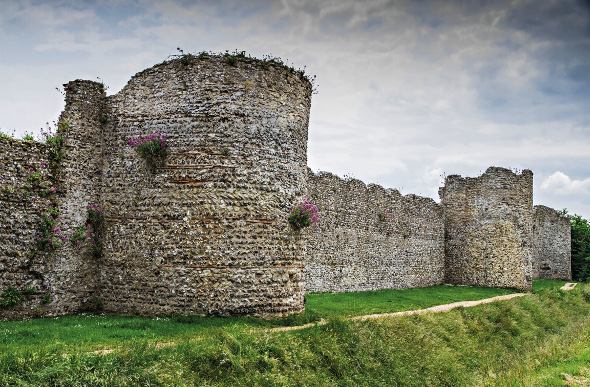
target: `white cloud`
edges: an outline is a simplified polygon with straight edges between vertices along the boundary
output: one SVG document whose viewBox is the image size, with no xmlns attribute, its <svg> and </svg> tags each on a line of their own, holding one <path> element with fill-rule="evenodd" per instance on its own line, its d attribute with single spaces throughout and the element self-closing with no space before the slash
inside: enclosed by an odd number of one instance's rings
<svg viewBox="0 0 590 387">
<path fill-rule="evenodd" d="M 547 176 L 542 175 L 535 178 L 534 198 L 535 204 L 542 204 L 557 209 L 567 208 L 570 214 L 578 214 L 590 220 L 590 203 L 588 200 L 590 193 L 590 177 L 576 179 L 561 171 L 557 171 Z M 588 176 L 590 173 L 587 168 L 581 167 L 582 176 Z M 588 165 L 587 161 L 582 165 Z"/>
<path fill-rule="evenodd" d="M 572 179 L 567 175 L 560 171 L 556 171 L 544 180 L 541 185 L 541 189 L 553 192 L 554 194 L 563 195 L 585 195 L 590 194 L 590 177 L 582 180 Z"/>
</svg>

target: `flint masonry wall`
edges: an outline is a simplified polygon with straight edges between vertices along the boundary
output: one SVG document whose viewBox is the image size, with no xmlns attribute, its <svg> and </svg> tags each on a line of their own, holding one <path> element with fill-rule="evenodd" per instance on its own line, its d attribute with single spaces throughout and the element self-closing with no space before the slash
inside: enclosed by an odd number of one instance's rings
<svg viewBox="0 0 590 387">
<path fill-rule="evenodd" d="M 233 67 L 222 56 L 201 59 L 193 58 L 187 65 L 178 60 L 163 63 L 135 75 L 123 90 L 108 99 L 107 123 L 103 133 L 104 151 L 103 183 L 101 188 L 102 204 L 107 216 L 104 257 L 100 267 L 100 285 L 98 293 L 105 309 L 109 312 L 150 314 L 167 313 L 192 313 L 282 315 L 303 310 L 303 238 L 287 224 L 288 211 L 305 193 L 308 116 L 310 107 L 311 85 L 306 79 L 283 68 L 238 60 Z M 152 168 L 127 144 L 131 138 L 157 132 L 167 135 L 170 154 L 164 167 Z"/>
<path fill-rule="evenodd" d="M 50 156 L 50 146 L 36 142 L 7 139 L 0 139 L 0 158 L 2 165 L 2 187 L 0 194 L 0 261 L 0 291 L 13 287 L 26 294 L 26 300 L 21 304 L 0 310 L 0 318 L 21 318 L 36 315 L 50 316 L 74 313 L 86 307 L 96 290 L 98 269 L 98 262 L 92 258 L 88 246 L 74 247 L 68 241 L 74 230 L 85 225 L 88 204 L 97 203 L 99 198 L 101 151 L 99 118 L 105 94 L 98 83 L 85 81 L 74 81 L 66 85 L 66 108 L 61 118 L 67 125 L 65 152 L 61 153 L 64 158 L 58 162 Z M 37 242 L 40 236 L 42 217 L 51 215 L 51 206 L 59 209 L 58 220 L 50 232 L 54 246 L 40 247 Z M 43 172 L 40 180 L 30 178 L 30 168 Z M 41 302 L 45 292 L 50 298 L 47 304 Z"/>
<path fill-rule="evenodd" d="M 100 117 L 105 108 L 106 95 L 102 85 L 96 82 L 77 80 L 64 85 L 66 94 L 64 111 L 61 116 L 68 124 L 65 155 L 60 167 L 63 180 L 61 184 L 64 197 L 59 203 L 62 210 L 59 226 L 67 238 L 71 238 L 74 231 L 85 226 L 87 219 L 87 206 L 93 204 L 101 204 L 100 193 L 102 159 L 103 148 Z M 47 278 L 55 289 L 54 294 L 55 301 L 51 305 L 55 314 L 67 314 L 74 313 L 87 307 L 97 291 L 100 259 L 92 254 L 90 245 L 86 243 L 79 246 L 66 241 L 57 253 L 62 258 L 55 262 L 53 269 Z"/>
<path fill-rule="evenodd" d="M 361 181 L 354 179 L 342 179 L 330 173 L 322 172 L 315 174 L 309 169 L 308 176 L 308 189 L 311 200 L 319 209 L 321 220 L 317 229 L 306 231 L 307 253 L 305 275 L 307 292 L 334 292 L 357 291 L 397 288 L 424 287 L 443 283 L 444 278 L 444 241 L 443 218 L 440 206 L 431 199 L 412 195 L 401 196 L 398 191 L 371 184 L 367 186 Z M 394 219 L 384 213 L 396 215 Z"/>
<path fill-rule="evenodd" d="M 532 172 L 526 169 L 519 175 L 505 168 L 489 167 L 484 174 L 476 178 L 463 178 L 457 174 L 446 177 L 445 185 L 439 192 L 444 215 L 445 231 L 445 283 L 495 287 L 507 287 L 530 290 L 532 286 L 532 232 L 533 222 L 532 199 Z"/>
<path fill-rule="evenodd" d="M 445 282 L 473 285 L 530 289 L 532 277 L 571 279 L 569 223 L 542 205 L 535 210 L 535 231 L 533 244 L 532 173 L 526 170 L 519 174 L 494 166 L 476 179 L 450 175 L 440 192 L 441 204 L 413 195 L 402 196 L 396 191 L 325 173 L 315 174 L 306 168 L 307 132 L 311 92 L 310 82 L 288 69 L 243 58 L 231 63 L 225 57 L 212 57 L 168 61 L 136 74 L 122 91 L 107 98 L 100 83 L 76 80 L 65 85 L 67 104 L 61 117 L 67 124 L 65 157 L 57 164 L 45 144 L 0 138 L 0 293 L 11 287 L 28 292 L 22 304 L 0 309 L 0 318 L 8 319 L 76 313 L 100 298 L 104 310 L 115 313 L 151 315 L 189 313 L 279 316 L 303 310 L 304 292 L 369 290 L 428 286 Z M 87 223 L 87 205 L 97 204 L 106 213 L 106 222 L 95 235 L 105 240 L 101 254 L 93 254 L 89 243 L 74 246 L 65 239 Z M 147 164 L 128 143 L 131 138 L 158 132 L 166 135 L 171 151 L 165 164 L 158 166 Z M 317 230 L 294 231 L 287 222 L 289 209 L 308 195 L 321 211 L 321 222 Z M 40 249 L 37 242 L 42 218 L 54 206 L 62 211 L 51 240 L 58 242 L 54 248 Z M 38 180 L 30 179 L 29 169 L 44 166 L 44 175 Z M 42 302 L 48 293 L 53 298 L 47 305 Z"/>
<path fill-rule="evenodd" d="M 37 185 L 28 180 L 28 173 L 30 168 L 39 169 L 48 163 L 45 146 L 36 142 L 24 141 L 5 138 L 0 138 L 0 276 L 0 291 L 4 291 L 10 287 L 21 290 L 27 287 L 37 288 L 48 284 L 44 277 L 48 270 L 46 263 L 47 257 L 40 258 L 33 262 L 27 259 L 30 252 L 35 249 L 41 214 L 46 212 L 51 202 L 49 198 L 39 198 L 40 184 L 50 185 L 51 177 L 48 173 Z M 4 310 L 0 309 L 0 318 L 19 318 L 33 316 L 40 299 L 40 294 L 33 294 L 23 303 L 10 309 Z"/>
<path fill-rule="evenodd" d="M 533 242 L 533 278 L 564 280 L 571 280 L 571 227 L 569 218 L 561 215 L 554 209 L 537 204 L 534 209 Z"/>
</svg>

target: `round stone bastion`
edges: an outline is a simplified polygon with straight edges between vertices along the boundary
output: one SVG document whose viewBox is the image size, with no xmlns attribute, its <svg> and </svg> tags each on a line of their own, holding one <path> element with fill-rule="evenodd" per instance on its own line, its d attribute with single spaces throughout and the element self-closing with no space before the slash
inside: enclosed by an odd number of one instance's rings
<svg viewBox="0 0 590 387">
<path fill-rule="evenodd" d="M 104 98 L 101 118 L 95 129 L 99 132 L 102 160 L 96 171 L 101 175 L 99 200 L 106 217 L 103 233 L 103 249 L 99 264 L 96 292 L 106 312 L 147 315 L 180 314 L 246 314 L 266 317 L 286 315 L 302 311 L 304 307 L 303 262 L 305 243 L 301 232 L 293 229 L 287 221 L 290 209 L 305 197 L 306 189 L 308 124 L 312 90 L 312 85 L 303 75 L 284 66 L 248 58 L 222 56 L 187 56 L 162 63 L 136 74 L 119 93 Z M 129 140 L 152 134 L 165 136 L 169 153 L 163 163 L 151 162 L 140 155 Z M 83 92 L 76 98 L 87 98 Z M 67 91 L 73 94 L 73 84 Z"/>
</svg>

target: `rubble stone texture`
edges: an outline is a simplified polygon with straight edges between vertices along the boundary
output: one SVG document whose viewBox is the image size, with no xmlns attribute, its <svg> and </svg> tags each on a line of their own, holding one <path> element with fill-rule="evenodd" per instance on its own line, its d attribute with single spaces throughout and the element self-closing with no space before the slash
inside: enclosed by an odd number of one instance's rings
<svg viewBox="0 0 590 387">
<path fill-rule="evenodd" d="M 253 314 L 277 316 L 303 310 L 302 243 L 301 233 L 292 229 L 287 222 L 285 214 L 304 194 L 307 157 L 307 133 L 311 91 L 309 82 L 296 74 L 271 66 L 264 68 L 258 63 L 237 62 L 235 66 L 225 63 L 223 56 L 193 60 L 188 64 L 173 60 L 135 75 L 124 89 L 108 99 L 106 112 L 108 119 L 103 136 L 104 159 L 102 193 L 102 204 L 107 215 L 104 260 L 100 266 L 99 295 L 105 309 L 110 312 L 147 314 L 166 313 Z M 129 139 L 152 133 L 166 134 L 170 154 L 165 165 L 152 167 L 128 145 Z"/>
<path fill-rule="evenodd" d="M 526 290 L 532 289 L 532 233 L 533 219 L 532 190 L 533 174 L 529 169 L 517 174 L 506 168 L 490 167 L 478 178 L 463 178 L 458 175 L 451 175 L 446 178 L 444 187 L 439 190 L 444 217 L 445 229 L 445 283 L 493 287 L 507 287 Z"/>
<path fill-rule="evenodd" d="M 27 254 L 36 244 L 38 224 L 40 223 L 40 214 L 46 212 L 50 205 L 50 199 L 42 198 L 35 194 L 31 195 L 22 187 L 26 185 L 32 185 L 27 178 L 30 168 L 38 169 L 48 164 L 45 145 L 35 142 L 28 142 L 0 137 L 0 293 L 11 287 L 22 290 L 29 286 L 37 288 L 46 284 L 44 277 L 50 272 L 48 266 L 56 264 L 56 260 L 43 254 L 34 262 L 28 263 Z M 40 299 L 39 295 L 31 295 L 21 304 L 8 309 L 0 309 L 0 318 L 14 319 L 34 316 L 36 307 Z M 47 183 L 51 176 L 49 175 L 38 183 Z"/>
<path fill-rule="evenodd" d="M 332 174 L 323 172 L 316 175 L 309 170 L 309 196 L 318 208 L 321 216 L 318 228 L 307 232 L 307 248 L 305 277 L 307 292 L 334 292 L 376 290 L 387 288 L 405 288 L 430 286 L 443 283 L 444 278 L 444 227 L 441 207 L 431 199 L 412 195 L 401 196 L 398 191 L 371 184 L 367 186 L 357 179 L 342 179 Z"/>
<path fill-rule="evenodd" d="M 533 274 L 534 278 L 561 280 L 572 280 L 571 265 L 571 227 L 569 218 L 561 215 L 554 209 L 537 204 L 534 209 L 533 244 Z"/>
<path fill-rule="evenodd" d="M 54 286 L 54 302 L 42 308 L 45 315 L 72 313 L 90 305 L 97 296 L 106 312 L 149 315 L 177 313 L 283 315 L 303 311 L 303 259 L 304 243 L 301 232 L 293 229 L 286 220 L 289 209 L 304 197 L 306 187 L 307 133 L 312 87 L 307 79 L 283 67 L 250 60 L 239 60 L 231 64 L 222 55 L 186 61 L 174 60 L 157 65 L 134 76 L 125 88 L 115 95 L 106 97 L 102 84 L 78 80 L 66 84 L 66 106 L 63 114 L 70 126 L 67 136 L 67 158 L 63 166 L 66 181 L 59 201 L 64 210 L 60 226 L 67 235 L 86 224 L 86 206 L 96 204 L 105 211 L 106 221 L 102 231 L 104 247 L 101 258 L 94 258 L 88 245 L 77 247 L 67 243 L 36 274 L 22 263 L 26 252 L 34 248 L 34 237 L 41 212 L 26 201 L 18 202 L 8 194 L 2 197 L 3 232 L 1 278 L 0 291 L 14 285 L 20 289 L 36 283 L 35 276 L 43 277 L 43 284 Z M 165 165 L 149 165 L 129 144 L 129 139 L 152 133 L 166 134 L 170 152 Z M 1 155 L 4 164 L 15 166 L 2 172 L 5 179 L 23 178 L 31 160 L 42 160 L 43 151 L 22 150 L 20 141 L 6 140 Z M 30 306 L 25 305 L 0 311 L 3 317 L 14 317 Z"/>
<path fill-rule="evenodd" d="M 532 249 L 547 250 L 535 254 L 547 275 L 569 271 L 570 244 L 565 220 L 537 214 L 533 247 L 532 172 L 517 174 L 501 168 L 490 168 L 484 175 L 473 179 L 450 175 L 441 191 L 442 203 L 351 179 L 342 179 L 329 173 L 314 174 L 307 167 L 307 134 L 312 88 L 310 82 L 298 73 L 281 66 L 245 58 L 230 61 L 224 56 L 188 57 L 164 62 L 135 75 L 119 93 L 107 97 L 102 83 L 78 80 L 66 84 L 66 105 L 62 116 L 68 123 L 65 160 L 59 164 L 59 173 L 50 171 L 39 181 L 29 182 L 28 169 L 51 164 L 46 144 L 0 137 L 0 294 L 11 287 L 28 292 L 21 304 L 0 308 L 0 319 L 71 314 L 102 304 L 102 309 L 111 313 L 144 315 L 199 314 L 282 316 L 303 311 L 305 292 L 370 290 L 428 286 L 445 282 L 530 289 Z M 55 250 L 39 251 L 32 260 L 29 254 L 35 250 L 42 217 L 54 202 L 63 210 L 56 228 L 66 237 L 87 224 L 87 205 L 99 205 L 107 219 L 94 236 L 105 240 L 101 255 L 94 255 L 89 241 L 77 246 L 67 242 Z M 170 152 L 164 164 L 148 163 L 129 143 L 130 139 L 155 133 L 165 134 Z M 290 209 L 308 196 L 319 207 L 321 220 L 317 229 L 295 230 L 287 221 Z M 44 306 L 41 287 L 53 286 L 52 301 Z M 41 195 L 49 187 L 56 188 L 54 193 Z"/>
</svg>

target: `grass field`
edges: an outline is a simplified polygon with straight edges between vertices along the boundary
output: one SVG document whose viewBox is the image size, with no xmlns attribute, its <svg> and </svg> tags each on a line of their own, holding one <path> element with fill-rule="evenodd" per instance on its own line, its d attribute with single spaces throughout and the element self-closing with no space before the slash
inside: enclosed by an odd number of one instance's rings
<svg viewBox="0 0 590 387">
<path fill-rule="evenodd" d="M 458 301 L 482 299 L 515 292 L 507 289 L 482 288 L 463 286 L 451 286 L 441 285 L 428 288 L 402 289 L 344 293 L 325 293 L 307 294 L 306 299 L 306 312 L 301 315 L 275 320 L 269 320 L 241 317 L 205 317 L 192 315 L 153 319 L 134 316 L 116 316 L 96 314 L 86 314 L 44 319 L 34 319 L 0 323 L 0 349 L 9 350 L 12 346 L 19 347 L 25 345 L 70 345 L 81 344 L 99 347 L 128 340 L 166 340 L 174 337 L 195 335 L 203 330 L 230 326 L 261 327 L 294 326 L 316 321 L 322 318 L 347 317 L 378 313 L 385 313 L 424 308 Z"/>
<path fill-rule="evenodd" d="M 456 301 L 491 297 L 509 292 L 505 290 L 446 286 L 429 288 L 341 294 L 311 294 L 307 296 L 308 314 L 299 317 L 271 322 L 257 319 L 186 316 L 155 319 L 132 317 L 88 315 L 0 323 L 0 385 L 82 386 L 87 385 L 121 386 L 128 385 L 164 386 L 221 385 L 485 385 L 573 385 L 590 377 L 587 365 L 590 358 L 590 285 L 582 284 L 569 293 L 557 290 L 565 281 L 535 281 L 534 292 L 526 297 L 469 308 L 459 308 L 448 313 L 389 318 L 361 322 L 344 320 L 348 316 L 422 308 Z M 320 318 L 329 318 L 329 324 L 297 331 L 273 333 L 263 331 L 265 327 L 294 324 Z M 111 349 L 108 353 L 94 353 L 100 349 Z"/>
<path fill-rule="evenodd" d="M 510 289 L 486 288 L 463 286 L 438 285 L 426 288 L 400 289 L 390 289 L 375 291 L 340 293 L 314 293 L 306 295 L 306 309 L 322 317 L 349 317 L 381 313 L 387 313 L 426 308 L 433 306 L 460 301 L 477 300 L 517 292 Z"/>
</svg>

